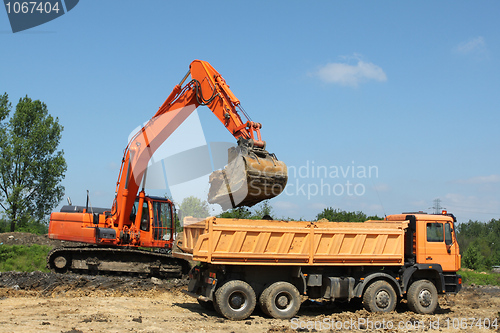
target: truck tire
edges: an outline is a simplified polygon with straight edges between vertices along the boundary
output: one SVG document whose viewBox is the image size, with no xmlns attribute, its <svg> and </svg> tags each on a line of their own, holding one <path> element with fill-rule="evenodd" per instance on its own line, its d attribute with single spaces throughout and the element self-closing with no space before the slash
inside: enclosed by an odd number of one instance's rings
<svg viewBox="0 0 500 333">
<path fill-rule="evenodd" d="M 368 286 L 364 293 L 363 298 L 363 304 L 366 309 L 371 312 L 390 312 L 394 310 L 396 306 L 397 302 L 397 297 L 396 293 L 393 288 L 388 282 L 383 280 L 379 280 Z"/>
<path fill-rule="evenodd" d="M 301 304 L 301 299 L 300 294 L 296 287 L 290 283 L 281 281 L 273 283 L 262 292 L 259 302 L 264 313 L 276 319 L 289 319 L 296 315 L 300 308 Z"/>
<path fill-rule="evenodd" d="M 222 316 L 222 313 L 218 305 L 217 301 L 215 297 L 215 293 L 214 296 L 214 301 L 212 302 L 214 309 L 218 314 Z"/>
<path fill-rule="evenodd" d="M 265 289 L 261 294 L 259 297 L 258 303 L 261 310 L 264 314 L 270 317 L 271 316 L 268 312 L 266 307 L 264 303 L 264 299 L 268 297 L 265 292 L 268 289 Z"/>
<path fill-rule="evenodd" d="M 215 302 L 214 306 L 216 311 L 228 319 L 233 320 L 243 320 L 250 316 L 254 310 L 256 305 L 256 296 L 254 291 L 248 283 L 240 280 L 233 280 L 225 283 L 215 292 Z"/>
<path fill-rule="evenodd" d="M 438 295 L 437 290 L 434 284 L 427 280 L 418 280 L 413 283 L 408 290 L 407 297 L 408 305 L 411 310 L 417 313 L 422 314 L 432 314 L 435 310 L 438 304 Z"/>
</svg>

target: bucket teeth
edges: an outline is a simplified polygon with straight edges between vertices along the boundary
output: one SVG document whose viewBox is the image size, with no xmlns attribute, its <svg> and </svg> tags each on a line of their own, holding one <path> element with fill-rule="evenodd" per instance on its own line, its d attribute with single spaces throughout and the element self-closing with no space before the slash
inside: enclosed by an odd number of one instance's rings
<svg viewBox="0 0 500 333">
<path fill-rule="evenodd" d="M 229 151 L 230 161 L 226 167 L 222 170 L 217 170 L 210 175 L 210 187 L 208 197 L 208 202 L 219 204 L 225 210 L 242 206 L 246 206 L 250 207 L 264 200 L 273 198 L 281 193 L 285 188 L 287 181 L 287 167 L 283 162 L 279 161 L 265 150 L 261 150 L 257 153 L 251 150 L 243 150 L 237 149 L 236 155 L 234 149 Z"/>
</svg>

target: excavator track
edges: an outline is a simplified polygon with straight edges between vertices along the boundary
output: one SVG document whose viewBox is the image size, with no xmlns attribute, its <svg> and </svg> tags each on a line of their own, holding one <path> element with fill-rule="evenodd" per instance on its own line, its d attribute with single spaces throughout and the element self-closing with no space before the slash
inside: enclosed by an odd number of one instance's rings
<svg viewBox="0 0 500 333">
<path fill-rule="evenodd" d="M 92 246 L 77 246 L 75 247 L 62 247 L 56 248 L 49 252 L 47 259 L 47 268 L 55 272 L 61 273 L 68 272 L 109 275 L 120 274 L 125 274 L 141 276 L 153 276 L 161 278 L 177 278 L 181 277 L 189 272 L 190 266 L 188 262 L 177 258 L 173 258 L 171 254 L 155 252 L 133 248 L 112 248 Z"/>
</svg>

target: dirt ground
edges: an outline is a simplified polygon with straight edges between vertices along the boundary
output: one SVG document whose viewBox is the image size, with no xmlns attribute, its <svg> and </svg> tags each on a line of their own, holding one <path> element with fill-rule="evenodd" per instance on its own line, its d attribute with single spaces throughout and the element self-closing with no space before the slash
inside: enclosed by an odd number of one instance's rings
<svg viewBox="0 0 500 333">
<path fill-rule="evenodd" d="M 50 247 L 70 246 L 74 246 L 81 243 L 79 243 L 48 239 L 48 235 L 38 235 L 29 233 L 19 232 L 14 232 L 10 233 L 0 233 L 0 245 L 30 245 L 34 244 L 52 246 Z"/>
<path fill-rule="evenodd" d="M 366 311 L 358 304 L 322 304 L 311 302 L 304 302 L 297 316 L 291 320 L 270 319 L 257 309 L 248 320 L 236 322 L 227 320 L 219 316 L 215 311 L 203 310 L 194 299 L 183 294 L 181 290 L 186 288 L 187 281 L 183 279 L 164 280 L 113 276 L 114 277 L 34 272 L 30 273 L 6 272 L 0 274 L 0 332 L 102 332 L 240 332 L 244 331 L 259 332 L 344 332 L 361 331 L 396 332 L 500 332 L 500 287 L 465 286 L 459 294 L 440 297 L 440 305 L 435 315 L 420 315 L 409 311 L 403 300 L 396 311 L 386 314 L 373 314 Z M 0 244 L 3 239 L 0 234 Z"/>
</svg>

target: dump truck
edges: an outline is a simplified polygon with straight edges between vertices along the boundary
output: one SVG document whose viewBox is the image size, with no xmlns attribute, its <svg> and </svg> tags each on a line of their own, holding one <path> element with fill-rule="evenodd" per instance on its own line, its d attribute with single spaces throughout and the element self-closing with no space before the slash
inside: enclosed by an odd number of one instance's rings
<svg viewBox="0 0 500 333">
<path fill-rule="evenodd" d="M 212 217 L 203 220 L 185 219 L 183 239 L 177 242 L 182 252 L 173 254 L 176 257 L 200 262 L 189 273 L 189 284 L 185 293 L 197 299 L 201 306 L 207 308 L 212 307 L 221 315 L 232 320 L 242 320 L 250 316 L 258 304 L 264 313 L 274 318 L 287 319 L 296 315 L 304 298 L 322 301 L 349 301 L 359 298 L 366 309 L 372 312 L 389 312 L 395 309 L 400 299 L 406 299 L 409 308 L 417 313 L 432 314 L 438 305 L 438 294 L 455 293 L 461 291 L 461 276 L 456 273 L 460 268 L 461 259 L 454 229 L 455 217 L 451 214 L 436 215 L 417 213 L 407 213 L 387 216 L 384 220 L 359 223 L 349 222 L 322 222 L 228 219 Z"/>
</svg>

